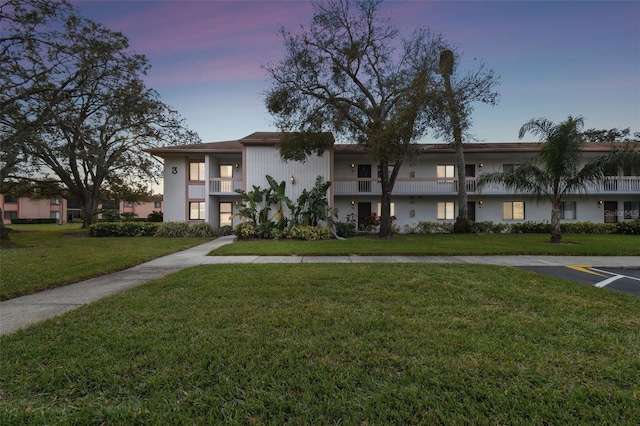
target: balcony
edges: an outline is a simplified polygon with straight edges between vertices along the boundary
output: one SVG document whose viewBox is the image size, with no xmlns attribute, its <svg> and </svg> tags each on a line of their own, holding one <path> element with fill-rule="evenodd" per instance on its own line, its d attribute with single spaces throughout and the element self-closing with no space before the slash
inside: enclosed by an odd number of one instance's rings
<svg viewBox="0 0 640 426">
<path fill-rule="evenodd" d="M 393 189 L 393 195 L 426 195 L 447 194 L 452 195 L 457 194 L 457 182 L 454 180 L 431 177 L 433 178 L 398 178 Z M 364 195 L 368 194 L 377 195 L 381 194 L 381 184 L 377 178 L 336 178 L 333 183 L 335 195 Z M 600 183 L 588 186 L 584 192 L 591 194 L 598 193 L 608 194 L 615 193 L 640 193 L 640 177 L 608 177 Z M 513 191 L 500 184 L 492 184 L 483 187 L 482 194 L 513 194 Z M 466 185 L 467 193 L 477 193 L 476 178 L 466 178 Z"/>
<path fill-rule="evenodd" d="M 236 194 L 236 189 L 243 189 L 243 183 L 241 178 L 211 178 L 209 181 L 209 195 L 223 195 Z"/>
</svg>

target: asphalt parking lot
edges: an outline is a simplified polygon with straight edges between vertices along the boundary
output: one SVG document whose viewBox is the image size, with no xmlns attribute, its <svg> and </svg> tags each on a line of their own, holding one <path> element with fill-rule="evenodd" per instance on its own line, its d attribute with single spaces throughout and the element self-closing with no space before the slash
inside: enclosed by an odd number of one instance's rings
<svg viewBox="0 0 640 426">
<path fill-rule="evenodd" d="M 637 269 L 626 269 L 602 267 L 593 267 L 589 265 L 570 265 L 566 266 L 521 266 L 521 268 L 548 275 L 579 282 L 597 287 L 620 292 L 640 297 L 640 267 Z"/>
</svg>

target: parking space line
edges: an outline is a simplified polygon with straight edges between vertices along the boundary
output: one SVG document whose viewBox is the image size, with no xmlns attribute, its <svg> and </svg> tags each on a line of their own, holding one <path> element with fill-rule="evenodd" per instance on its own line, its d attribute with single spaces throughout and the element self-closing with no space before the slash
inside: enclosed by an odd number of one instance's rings
<svg viewBox="0 0 640 426">
<path fill-rule="evenodd" d="M 594 272 L 590 269 L 592 265 L 567 265 L 567 268 L 573 269 L 578 271 L 595 275 L 603 277 L 607 276 L 608 275 L 603 275 L 599 273 L 595 272 Z"/>
<path fill-rule="evenodd" d="M 594 285 L 596 287 L 601 288 L 606 286 L 619 279 L 627 277 L 623 275 L 614 275 L 614 276 L 599 282 Z"/>
</svg>

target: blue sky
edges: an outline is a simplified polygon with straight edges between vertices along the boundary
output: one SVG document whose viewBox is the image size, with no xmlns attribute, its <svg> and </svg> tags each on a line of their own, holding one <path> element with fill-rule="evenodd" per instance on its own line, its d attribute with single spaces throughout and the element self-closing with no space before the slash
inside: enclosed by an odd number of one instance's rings
<svg viewBox="0 0 640 426">
<path fill-rule="evenodd" d="M 570 115 L 585 117 L 585 128 L 627 128 L 640 132 L 640 1 L 385 1 L 383 9 L 402 32 L 407 35 L 420 25 L 444 36 L 462 52 L 466 60 L 481 59 L 500 77 L 500 100 L 496 107 L 476 106 L 471 132 L 478 140 L 489 142 L 517 141 L 519 127 L 530 119 L 543 117 L 558 122 Z M 159 92 L 163 101 L 179 111 L 190 128 L 198 133 L 204 142 L 239 139 L 255 131 L 276 130 L 264 106 L 264 93 L 271 84 L 261 64 L 279 61 L 284 53 L 277 29 L 284 26 L 293 31 L 310 21 L 313 9 L 308 1 L 206 1 L 132 1 L 77 0 L 72 3 L 81 9 L 85 16 L 127 36 L 133 50 L 148 57 L 152 67 L 146 80 L 148 85 Z M 529 134 L 522 140 L 535 140 Z M 427 136 L 422 142 L 434 141 Z"/>
</svg>

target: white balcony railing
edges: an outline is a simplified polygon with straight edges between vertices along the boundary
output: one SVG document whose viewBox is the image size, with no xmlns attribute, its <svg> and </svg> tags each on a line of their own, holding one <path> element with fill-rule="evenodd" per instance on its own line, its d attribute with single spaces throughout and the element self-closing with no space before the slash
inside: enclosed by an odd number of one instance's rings
<svg viewBox="0 0 640 426">
<path fill-rule="evenodd" d="M 427 178 L 397 178 L 393 191 L 395 195 L 431 194 L 457 194 L 457 182 L 453 179 Z M 381 184 L 377 178 L 336 178 L 333 183 L 335 195 L 381 194 Z M 590 194 L 599 193 L 640 193 L 640 177 L 607 177 L 602 182 L 586 186 L 585 191 Z M 243 189 L 243 183 L 241 178 L 210 178 L 209 183 L 209 194 L 233 194 L 238 189 Z M 482 189 L 482 194 L 510 194 L 514 192 L 500 184 L 489 184 Z M 468 193 L 477 193 L 476 178 L 466 178 L 466 188 Z"/>
<path fill-rule="evenodd" d="M 397 178 L 393 191 L 395 195 L 409 194 L 457 194 L 457 182 L 451 179 L 431 178 Z M 381 184 L 377 178 L 336 178 L 333 183 L 335 195 L 377 194 L 381 194 Z M 589 185 L 586 189 L 586 193 L 607 193 L 614 192 L 627 193 L 640 192 L 640 177 L 607 177 L 600 183 Z M 482 194 L 513 194 L 513 190 L 507 188 L 501 184 L 489 184 L 482 189 Z M 468 193 L 477 193 L 476 178 L 466 178 L 466 188 Z"/>
<path fill-rule="evenodd" d="M 235 189 L 242 189 L 242 178 L 211 178 L 209 182 L 209 194 L 230 194 L 235 193 Z"/>
</svg>

